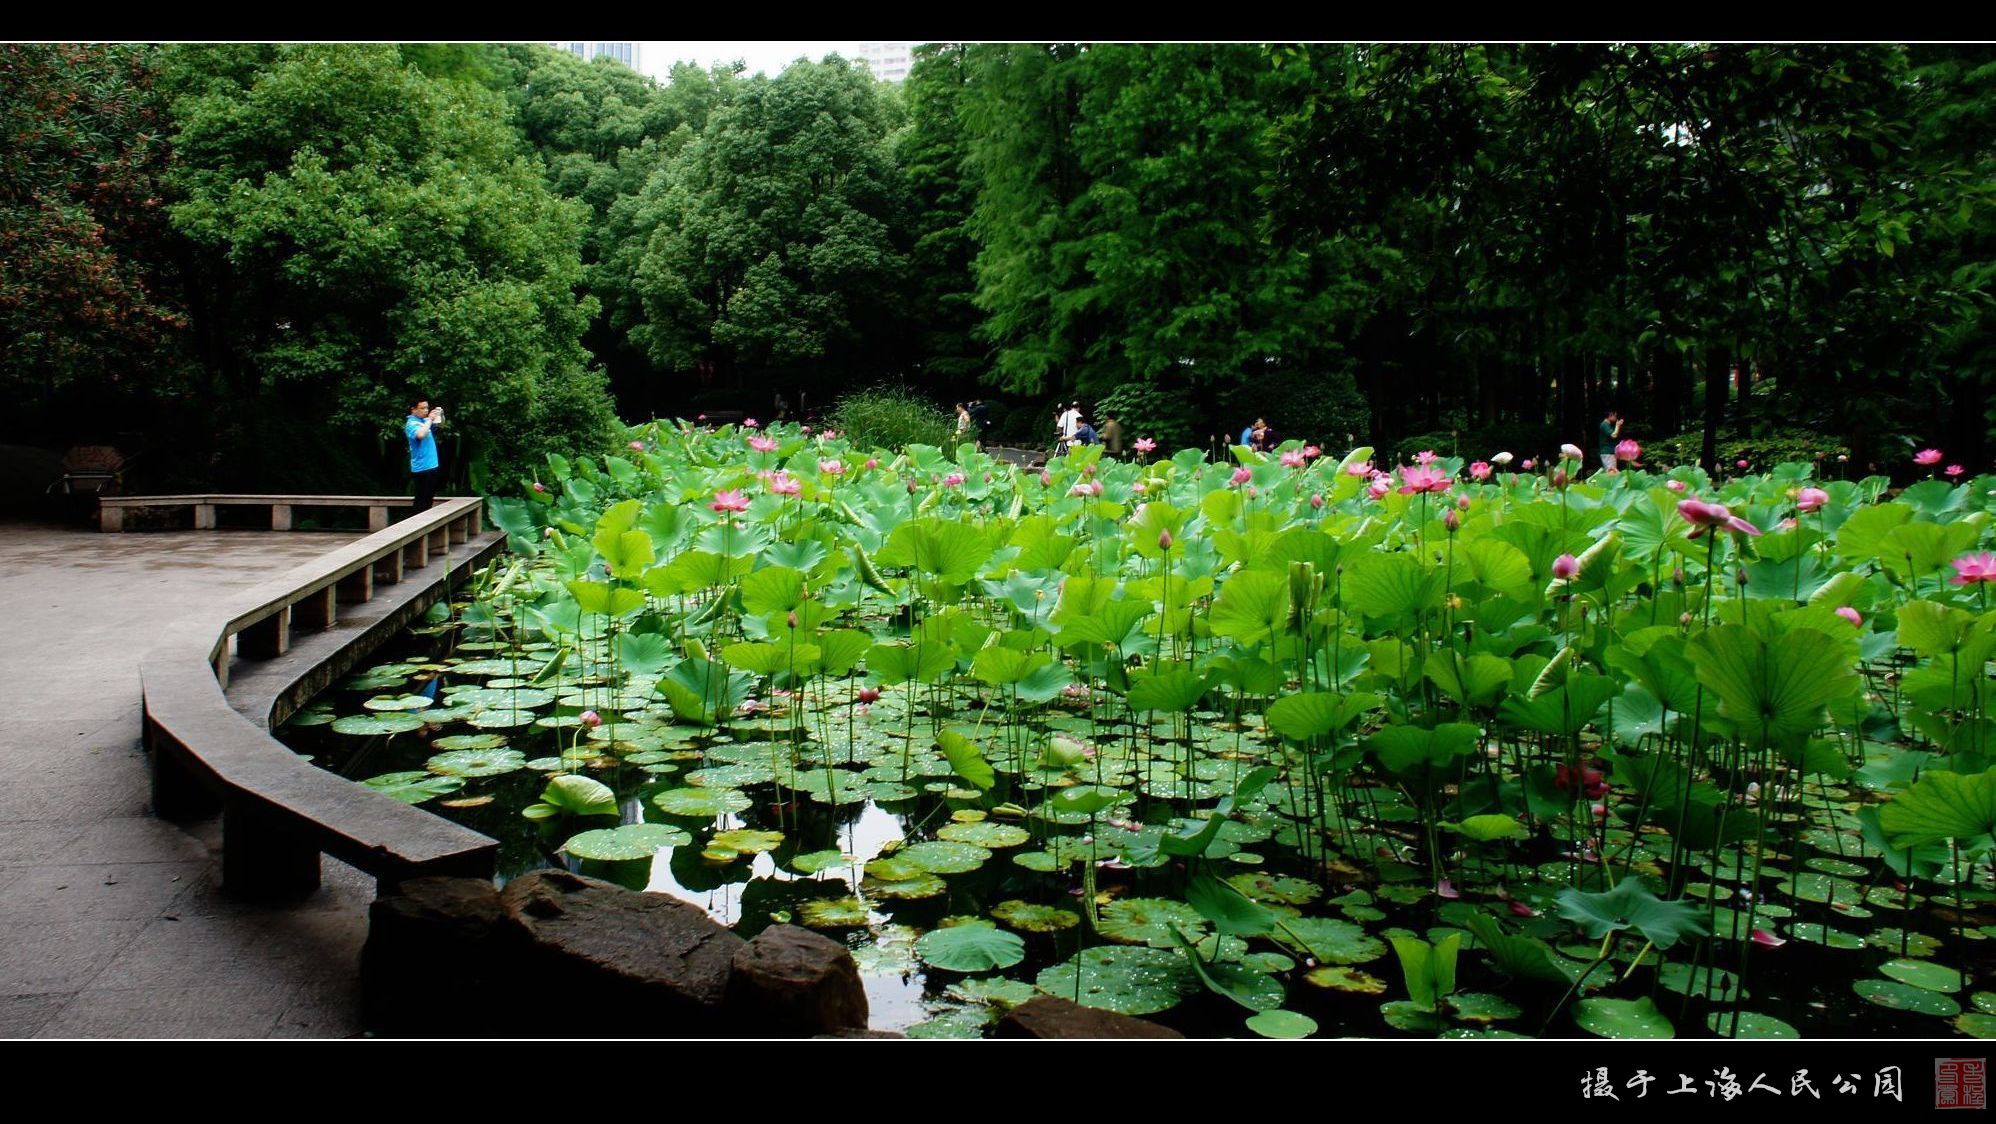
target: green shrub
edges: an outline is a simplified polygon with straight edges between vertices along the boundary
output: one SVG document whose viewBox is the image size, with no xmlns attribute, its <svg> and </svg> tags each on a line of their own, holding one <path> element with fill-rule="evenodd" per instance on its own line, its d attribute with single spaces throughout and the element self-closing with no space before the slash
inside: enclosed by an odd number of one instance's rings
<svg viewBox="0 0 1996 1124">
<path fill-rule="evenodd" d="M 1743 459 L 1756 471 L 1763 471 L 1783 462 L 1828 463 L 1833 469 L 1839 456 L 1849 455 L 1849 445 L 1838 436 L 1798 427 L 1769 427 L 1752 435 L 1720 434 L 1716 447 L 1719 464 L 1730 466 Z M 1703 437 L 1701 430 L 1692 430 L 1644 444 L 1643 462 L 1650 466 L 1694 465 L 1699 461 Z"/>
<path fill-rule="evenodd" d="M 1182 390 L 1161 387 L 1147 382 L 1128 382 L 1120 385 L 1097 401 L 1089 416 L 1098 430 L 1109 415 L 1116 415 L 1122 426 L 1126 450 L 1137 438 L 1148 437 L 1158 442 L 1157 456 L 1163 457 L 1185 447 L 1204 447 L 1207 435 L 1195 433 L 1192 422 L 1194 414 L 1188 395 Z"/>
<path fill-rule="evenodd" d="M 1349 373 L 1342 371 L 1318 371 L 1290 370 L 1258 376 L 1221 394 L 1218 405 L 1230 431 L 1226 439 L 1230 443 L 1237 440 L 1241 428 L 1258 417 L 1266 417 L 1280 438 L 1304 440 L 1341 453 L 1365 441 L 1370 428 L 1370 410 Z"/>
<path fill-rule="evenodd" d="M 831 426 L 860 446 L 898 449 L 911 444 L 948 445 L 954 438 L 956 427 L 954 416 L 933 402 L 904 388 L 894 387 L 876 387 L 850 393 L 839 400 L 831 415 Z"/>
</svg>

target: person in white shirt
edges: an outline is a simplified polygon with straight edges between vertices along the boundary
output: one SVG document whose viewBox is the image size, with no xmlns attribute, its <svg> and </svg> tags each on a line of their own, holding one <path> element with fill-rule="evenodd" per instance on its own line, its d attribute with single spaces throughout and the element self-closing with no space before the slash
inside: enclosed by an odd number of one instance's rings
<svg viewBox="0 0 1996 1124">
<path fill-rule="evenodd" d="M 1065 411 L 1060 414 L 1058 419 L 1059 433 L 1063 448 L 1072 443 L 1078 429 L 1081 415 L 1077 403 L 1071 403 Z"/>
</svg>

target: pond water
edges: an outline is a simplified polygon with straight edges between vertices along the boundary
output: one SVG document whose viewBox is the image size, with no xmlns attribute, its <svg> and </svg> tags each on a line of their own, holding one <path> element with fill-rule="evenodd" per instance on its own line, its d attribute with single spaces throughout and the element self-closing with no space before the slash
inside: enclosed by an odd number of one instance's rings
<svg viewBox="0 0 1996 1124">
<path fill-rule="evenodd" d="M 1002 1010 L 1042 990 L 1141 1015 L 1199 1036 L 1243 1036 L 1257 1007 L 1308 1015 L 1317 1036 L 1578 1036 L 1566 988 L 1505 978 L 1470 958 L 1476 916 L 1544 946 L 1569 979 L 1599 955 L 1598 942 L 1577 938 L 1553 900 L 1563 886 L 1605 890 L 1604 867 L 1667 875 L 1668 839 L 1620 807 L 1584 840 L 1549 833 L 1519 849 L 1463 844 L 1452 881 L 1438 887 L 1414 864 L 1427 823 L 1402 792 L 1382 785 L 1329 784 L 1287 760 L 1257 718 L 1198 711 L 1144 725 L 1098 722 L 1086 692 L 1004 715 L 983 688 L 888 686 L 862 696 L 863 680 L 816 679 L 802 695 L 744 699 L 718 728 L 684 722 L 655 680 L 576 655 L 611 650 L 605 637 L 564 644 L 463 625 L 460 605 L 416 628 L 278 732 L 319 765 L 499 839 L 501 881 L 550 864 L 698 904 L 746 937 L 779 920 L 806 925 L 846 942 L 860 964 L 876 1027 L 947 1038 L 986 1035 Z M 1896 983 L 1954 965 L 1985 977 L 1991 961 L 1987 887 L 1962 887 L 1969 909 L 1904 893 L 1868 852 L 1852 813 L 1864 791 L 1813 785 L 1794 813 L 1773 813 L 1758 872 L 1684 855 L 1690 897 L 1709 926 L 1740 941 L 1686 940 L 1667 950 L 1620 946 L 1586 981 L 1613 986 L 1611 1004 L 1653 1003 L 1687 1037 L 1742 1009 L 1742 1033 L 1909 1037 L 1950 1033 L 1955 1014 L 1996 1016 L 1996 996 L 1955 980 Z M 1200 853 L 1230 901 L 1252 903 L 1282 922 L 1271 934 L 1233 937 L 1188 903 L 1188 864 L 1160 840 L 1195 833 L 1218 803 L 1228 810 Z M 1412 1009 L 1393 937 L 1462 942 L 1461 975 L 1441 1013 Z M 976 763 L 952 762 L 947 734 L 981 748 L 990 790 L 975 785 Z M 1097 792 L 1107 804 L 1087 815 L 1049 802 L 1056 792 Z M 1285 766 L 1280 778 L 1235 800 L 1236 786 L 1266 765 Z M 1860 999 L 1851 980 L 1887 976 L 1888 992 Z M 1593 1012 L 1609 1026 L 1645 1012 L 1611 1005 Z M 1753 966 L 1746 998 L 1733 1002 L 1743 949 Z M 550 805 L 551 781 L 568 775 L 577 781 Z M 1770 948 L 1745 941 L 1748 928 L 1765 930 Z"/>
</svg>

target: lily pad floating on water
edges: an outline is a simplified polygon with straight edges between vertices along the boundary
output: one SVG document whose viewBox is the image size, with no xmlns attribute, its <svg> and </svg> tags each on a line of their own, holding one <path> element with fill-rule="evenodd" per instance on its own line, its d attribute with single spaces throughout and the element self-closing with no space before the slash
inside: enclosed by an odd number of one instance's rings
<svg viewBox="0 0 1996 1124">
<path fill-rule="evenodd" d="M 968 925 L 933 930 L 915 942 L 915 954 L 930 966 L 950 971 L 970 973 L 1006 968 L 1023 961 L 1025 954 L 1024 942 L 1017 934 L 999 929 Z"/>
<path fill-rule="evenodd" d="M 1152 1014 L 1172 1008 L 1197 985 L 1185 956 L 1177 952 L 1156 948 L 1104 946 L 1083 950 L 1070 959 L 1041 971 L 1035 981 L 1040 990 L 1078 1003 L 1130 1015 Z"/>
<path fill-rule="evenodd" d="M 1996 1015 L 1978 1012 L 1970 1012 L 1958 1016 L 1954 1021 L 1955 1027 L 1968 1036 L 1979 1039 L 1996 1039 Z"/>
<path fill-rule="evenodd" d="M 425 710 L 431 706 L 432 701 L 428 696 L 416 694 L 397 696 L 379 696 L 367 699 L 362 704 L 365 709 L 374 712 L 400 712 Z"/>
<path fill-rule="evenodd" d="M 781 832 L 750 829 L 733 829 L 716 833 L 712 838 L 705 853 L 729 852 L 733 855 L 761 853 L 775 849 L 782 844 L 784 836 Z"/>
<path fill-rule="evenodd" d="M 1448 1024 L 1441 1016 L 1407 1000 L 1396 1000 L 1381 1005 L 1380 1012 L 1389 1026 L 1408 1033 L 1435 1034 L 1447 1028 Z"/>
<path fill-rule="evenodd" d="M 533 712 L 517 710 L 482 710 L 468 719 L 468 724 L 479 729 L 512 729 L 531 725 L 535 718 Z"/>
<path fill-rule="evenodd" d="M 561 849 L 574 858 L 611 862 L 631 861 L 653 858 L 660 849 L 686 845 L 691 842 L 690 833 L 663 824 L 632 824 L 613 828 L 587 831 L 570 838 Z"/>
<path fill-rule="evenodd" d="M 872 877 L 864 878 L 861 887 L 862 892 L 870 896 L 891 899 L 920 899 L 940 896 L 948 891 L 947 883 L 941 878 L 933 874 L 919 873 L 910 878 L 889 880 Z"/>
<path fill-rule="evenodd" d="M 1247 897 L 1258 902 L 1305 906 L 1322 894 L 1322 888 L 1315 883 L 1299 878 L 1256 872 L 1231 875 L 1226 881 Z"/>
<path fill-rule="evenodd" d="M 1729 971 L 1702 964 L 1696 967 L 1679 961 L 1665 963 L 1659 970 L 1658 979 L 1661 987 L 1681 995 L 1704 997 L 1714 1001 L 1731 1004 L 1736 998 L 1738 991 L 1738 977 Z"/>
<path fill-rule="evenodd" d="M 434 749 L 449 751 L 460 750 L 488 750 L 502 748 L 508 744 L 507 736 L 498 734 L 478 734 L 472 735 L 460 734 L 437 738 L 431 743 Z"/>
<path fill-rule="evenodd" d="M 792 858 L 789 865 L 795 872 L 808 875 L 817 873 L 834 866 L 850 863 L 852 859 L 839 850 L 831 849 L 800 854 Z"/>
<path fill-rule="evenodd" d="M 1728 1038 L 1763 1040 L 1799 1040 L 1802 1036 L 1794 1027 L 1776 1017 L 1750 1012 L 1739 1012 L 1735 1033 L 1733 1013 L 1729 1010 L 1713 1011 L 1707 1018 L 1707 1026 L 1714 1034 Z"/>
<path fill-rule="evenodd" d="M 1521 1012 L 1517 1006 L 1498 996 L 1485 993 L 1465 992 L 1449 996 L 1447 1002 L 1453 1015 L 1458 1021 L 1481 1024 L 1517 1017 Z"/>
<path fill-rule="evenodd" d="M 915 844 L 897 853 L 895 857 L 908 863 L 920 870 L 932 874 L 952 874 L 969 872 L 978 868 L 991 858 L 992 852 L 982 847 L 966 843 L 936 841 Z"/>
<path fill-rule="evenodd" d="M 991 1011 L 981 1008 L 961 1008 L 949 1011 L 908 1027 L 905 1032 L 910 1039 L 934 1039 L 963 1040 L 983 1038 L 983 1027 L 992 1019 Z"/>
<path fill-rule="evenodd" d="M 1891 1009 L 1951 1018 L 1961 1013 L 1960 1004 L 1948 995 L 1895 981 L 1869 979 L 1856 981 L 1852 989 L 1861 997 L 1874 1004 Z"/>
<path fill-rule="evenodd" d="M 850 896 L 832 899 L 814 899 L 803 903 L 800 911 L 802 924 L 812 928 L 838 930 L 862 928 L 869 924 L 869 910 L 857 899 Z"/>
<path fill-rule="evenodd" d="M 1003 1011 L 1022 1005 L 1041 994 L 1038 988 L 1029 983 L 1000 976 L 962 980 L 950 986 L 949 993 L 970 1002 L 981 1004 Z"/>
<path fill-rule="evenodd" d="M 475 687 L 446 691 L 450 705 L 466 705 L 495 710 L 535 710 L 552 705 L 556 700 L 553 692 L 532 688 L 511 688 Z"/>
<path fill-rule="evenodd" d="M 1098 933 L 1106 939 L 1124 944 L 1147 945 L 1156 948 L 1176 948 L 1171 929 L 1176 926 L 1190 938 L 1195 940 L 1207 930 L 1207 921 L 1194 907 L 1182 901 L 1158 898 L 1132 898 L 1113 901 L 1101 908 Z"/>
<path fill-rule="evenodd" d="M 991 910 L 992 915 L 1013 928 L 1024 932 L 1047 933 L 1069 929 L 1079 924 L 1080 916 L 1073 911 L 1019 900 L 1007 900 Z"/>
<path fill-rule="evenodd" d="M 688 788 L 667 789 L 652 796 L 652 803 L 663 812 L 672 815 L 699 818 L 711 818 L 739 813 L 752 806 L 752 800 L 742 792 L 726 788 Z"/>
<path fill-rule="evenodd" d="M 1674 1029 L 1669 1020 L 1648 997 L 1633 1000 L 1594 998 L 1582 1000 L 1575 1004 L 1574 1020 L 1581 1028 L 1601 1037 L 1613 1039 L 1669 1039 L 1674 1037 Z"/>
<path fill-rule="evenodd" d="M 426 724 L 423 720 L 406 713 L 389 712 L 380 714 L 351 715 L 339 718 L 331 723 L 331 728 L 337 733 L 360 736 L 387 735 L 411 732 L 422 729 Z"/>
<path fill-rule="evenodd" d="M 1027 842 L 1031 837 L 1027 831 L 1016 826 L 987 822 L 953 823 L 940 829 L 937 834 L 941 840 L 968 844 L 992 850 L 1014 847 Z"/>
<path fill-rule="evenodd" d="M 1294 1012 L 1279 1009 L 1260 1012 L 1246 1020 L 1246 1026 L 1263 1037 L 1274 1039 L 1297 1039 L 1307 1037 L 1318 1030 L 1318 1023 L 1309 1016 Z"/>
<path fill-rule="evenodd" d="M 365 786 L 409 804 L 420 804 L 439 796 L 462 789 L 463 781 L 456 777 L 435 776 L 423 771 L 405 771 L 380 775 L 360 782 Z"/>
<path fill-rule="evenodd" d="M 442 775 L 461 777 L 484 777 L 506 774 L 525 767 L 526 759 L 520 751 L 508 749 L 493 750 L 459 750 L 433 756 L 425 764 L 430 772 Z"/>
<path fill-rule="evenodd" d="M 600 782 L 585 776 L 569 774 L 554 777 L 543 791 L 539 802 L 522 810 L 523 817 L 530 820 L 552 819 L 564 814 L 583 816 L 617 815 L 619 811 L 619 803 L 613 790 Z"/>
<path fill-rule="evenodd" d="M 1928 960 L 1910 959 L 1895 959 L 1880 965 L 1878 970 L 1881 974 L 1904 983 L 1933 992 L 1951 993 L 1961 991 L 1964 979 L 1958 970 Z"/>
<path fill-rule="evenodd" d="M 1369 962 L 1385 955 L 1388 949 L 1384 942 L 1368 934 L 1358 925 L 1348 921 L 1328 918 L 1294 918 L 1281 921 L 1272 935 L 1279 941 L 1292 947 L 1298 947 L 1320 962 L 1330 964 L 1352 964 Z"/>
<path fill-rule="evenodd" d="M 1855 934 L 1812 922 L 1802 922 L 1789 925 L 1789 934 L 1797 939 L 1823 944 L 1830 948 L 1850 950 L 1864 948 L 1865 940 Z"/>
<path fill-rule="evenodd" d="M 301 711 L 293 715 L 286 725 L 297 727 L 311 727 L 329 724 L 336 720 L 336 716 L 330 707 L 322 704 Z"/>
<path fill-rule="evenodd" d="M 1349 993 L 1374 995 L 1386 993 L 1387 981 L 1356 968 L 1344 966 L 1330 965 L 1312 969 L 1305 974 L 1304 980 L 1313 986 Z"/>
</svg>

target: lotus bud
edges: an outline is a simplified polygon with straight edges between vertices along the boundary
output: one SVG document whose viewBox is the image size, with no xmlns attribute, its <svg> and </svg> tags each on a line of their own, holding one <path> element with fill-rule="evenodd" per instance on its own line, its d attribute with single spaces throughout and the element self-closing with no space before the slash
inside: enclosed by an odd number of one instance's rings
<svg viewBox="0 0 1996 1124">
<path fill-rule="evenodd" d="M 1446 532 L 1452 535 L 1459 530 L 1461 522 L 1457 510 L 1451 509 L 1443 516 L 1443 522 Z"/>
<path fill-rule="evenodd" d="M 1552 568 L 1553 577 L 1563 580 L 1569 580 L 1576 576 L 1580 568 L 1578 560 L 1575 556 L 1569 553 L 1560 555 L 1555 561 Z"/>
<path fill-rule="evenodd" d="M 857 693 L 858 701 L 862 704 L 870 704 L 877 701 L 881 696 L 881 691 L 874 686 L 861 687 Z"/>
<path fill-rule="evenodd" d="M 583 711 L 579 717 L 580 725 L 587 729 L 593 729 L 603 724 L 599 713 L 592 709 Z"/>
<path fill-rule="evenodd" d="M 1674 584 L 1681 586 L 1685 584 L 1687 579 L 1686 573 L 1681 566 L 1673 569 L 1672 576 L 1672 580 Z"/>
<path fill-rule="evenodd" d="M 1310 499 L 1310 506 L 1314 509 L 1320 509 L 1325 505 L 1324 497 L 1320 494 L 1313 494 Z"/>
<path fill-rule="evenodd" d="M 1159 548 L 1165 551 L 1169 551 L 1173 543 L 1173 539 L 1168 529 L 1160 531 L 1158 542 Z"/>
</svg>

